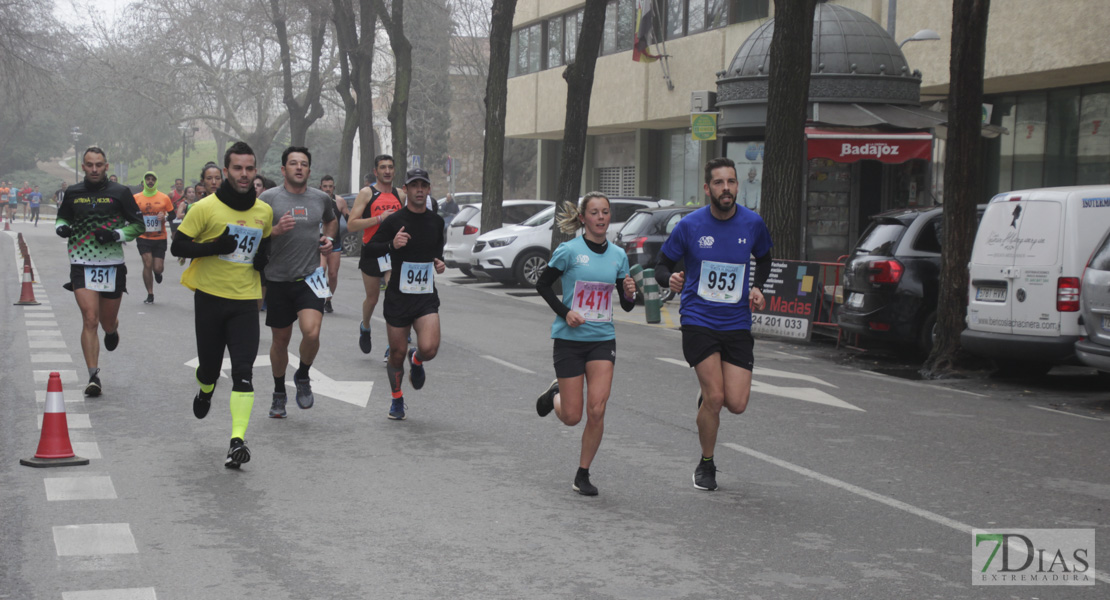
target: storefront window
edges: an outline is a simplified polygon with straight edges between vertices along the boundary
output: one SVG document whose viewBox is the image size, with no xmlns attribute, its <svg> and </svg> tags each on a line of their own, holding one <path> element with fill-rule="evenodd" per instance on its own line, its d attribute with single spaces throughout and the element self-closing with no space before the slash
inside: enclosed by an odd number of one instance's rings
<svg viewBox="0 0 1110 600">
<path fill-rule="evenodd" d="M 1045 169 L 1044 186 L 1072 185 L 1076 180 L 1076 155 L 1078 139 L 1079 99 L 1079 89 L 1051 91 L 1048 96 L 1048 110 L 1046 122 L 1052 126 L 1046 128 Z"/>
<path fill-rule="evenodd" d="M 1020 189 L 1042 187 L 1044 167 L 1045 134 L 1047 123 L 1047 94 L 1034 94 L 1019 98 L 1016 113 L 1016 119 L 1014 135 L 1014 172 L 1012 189 Z"/>
<path fill-rule="evenodd" d="M 703 204 L 702 183 L 702 159 L 699 143 L 692 140 L 689 132 L 684 130 L 663 133 L 664 145 L 661 159 L 662 167 L 660 192 L 662 197 L 678 204 L 699 205 Z"/>
<path fill-rule="evenodd" d="M 1082 98 L 1078 130 L 1076 184 L 1110 184 L 1110 84 L 1091 89 L 1091 93 L 1085 93 Z"/>
</svg>

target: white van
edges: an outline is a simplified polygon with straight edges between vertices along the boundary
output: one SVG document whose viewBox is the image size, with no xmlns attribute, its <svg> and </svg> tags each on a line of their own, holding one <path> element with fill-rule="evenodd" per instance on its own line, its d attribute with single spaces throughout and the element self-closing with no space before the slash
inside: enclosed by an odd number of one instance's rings
<svg viewBox="0 0 1110 600">
<path fill-rule="evenodd" d="M 1110 185 L 1021 190 L 1003 193 L 992 198 L 980 222 L 969 266 L 969 299 L 966 330 L 961 335 L 962 346 L 969 352 L 997 360 L 1000 370 L 1028 374 L 1044 373 L 1054 364 L 1076 363 L 1074 346 L 1082 332 L 1078 324 L 1080 283 L 1084 267 L 1096 245 L 1110 226 Z"/>
</svg>

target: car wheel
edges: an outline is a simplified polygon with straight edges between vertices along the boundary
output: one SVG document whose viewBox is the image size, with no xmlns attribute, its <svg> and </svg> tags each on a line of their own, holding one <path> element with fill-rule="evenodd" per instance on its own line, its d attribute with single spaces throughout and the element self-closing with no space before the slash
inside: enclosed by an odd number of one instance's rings
<svg viewBox="0 0 1110 600">
<path fill-rule="evenodd" d="M 547 266 L 547 254 L 541 250 L 531 250 L 526 252 L 518 258 L 514 267 L 514 278 L 516 282 L 523 286 L 530 287 L 535 287 L 541 274 Z"/>
<path fill-rule="evenodd" d="M 361 246 L 362 232 L 349 232 L 341 239 L 343 252 L 342 253 L 343 256 L 358 256 L 361 252 Z"/>
<path fill-rule="evenodd" d="M 660 290 L 660 302 L 665 303 L 671 300 L 675 297 L 675 293 L 668 287 Z"/>
</svg>

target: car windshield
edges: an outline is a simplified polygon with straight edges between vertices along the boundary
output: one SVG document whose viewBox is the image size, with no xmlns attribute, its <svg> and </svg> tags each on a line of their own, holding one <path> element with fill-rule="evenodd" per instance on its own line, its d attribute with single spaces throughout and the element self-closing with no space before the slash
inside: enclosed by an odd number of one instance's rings
<svg viewBox="0 0 1110 600">
<path fill-rule="evenodd" d="M 550 221 L 551 221 L 555 213 L 555 207 L 551 206 L 543 210 L 524 221 L 521 225 L 533 227 L 545 224 Z"/>
<path fill-rule="evenodd" d="M 888 256 L 893 256 L 895 247 L 906 227 L 899 223 L 876 222 L 871 224 L 861 237 L 855 249 L 855 253 Z"/>
<path fill-rule="evenodd" d="M 625 224 L 620 231 L 622 236 L 626 236 L 647 235 L 652 219 L 652 214 L 645 212 L 636 212 Z"/>
</svg>

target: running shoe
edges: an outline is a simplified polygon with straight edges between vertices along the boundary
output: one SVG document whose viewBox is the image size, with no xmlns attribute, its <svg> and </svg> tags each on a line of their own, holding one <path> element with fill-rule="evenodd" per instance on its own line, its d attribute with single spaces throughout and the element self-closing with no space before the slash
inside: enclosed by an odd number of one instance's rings
<svg viewBox="0 0 1110 600">
<path fill-rule="evenodd" d="M 329 313 L 329 314 L 334 312 L 332 306 L 330 297 L 329 299 L 326 299 L 324 304 L 323 311 L 325 313 Z"/>
<path fill-rule="evenodd" d="M 98 368 L 95 373 L 90 378 L 84 392 L 85 396 L 95 397 L 100 395 L 102 391 L 101 383 L 98 376 L 100 371 Z"/>
<path fill-rule="evenodd" d="M 153 294 L 148 294 L 147 298 L 144 300 L 144 304 L 153 304 L 154 302 L 154 298 Z"/>
<path fill-rule="evenodd" d="M 393 399 L 390 410 L 387 417 L 392 420 L 406 420 L 405 410 L 406 406 L 403 397 Z"/>
<path fill-rule="evenodd" d="M 158 272 L 154 272 L 153 274 L 155 282 L 158 284 L 161 284 L 163 280 L 163 274 Z"/>
<path fill-rule="evenodd" d="M 581 472 L 576 475 L 572 488 L 575 491 L 584 496 L 598 496 L 598 489 L 590 481 L 588 473 L 581 473 Z"/>
<path fill-rule="evenodd" d="M 699 460 L 699 463 L 694 472 L 693 477 L 693 483 L 694 487 L 700 490 L 711 491 L 716 490 L 718 486 L 715 479 L 717 470 L 713 461 Z"/>
<path fill-rule="evenodd" d="M 425 369 L 423 365 L 415 365 L 413 361 L 417 348 L 410 348 L 407 354 L 407 356 L 410 368 L 410 381 L 414 389 L 419 390 L 424 386 L 426 378 Z"/>
<path fill-rule="evenodd" d="M 225 463 L 225 468 L 229 468 L 238 469 L 242 463 L 250 462 L 251 457 L 250 452 L 243 439 L 239 438 L 231 438 L 230 446 Z"/>
<path fill-rule="evenodd" d="M 536 409 L 539 416 L 544 417 L 548 415 L 554 408 L 553 401 L 555 395 L 559 393 L 558 379 L 555 379 L 545 391 L 544 393 L 539 396 L 536 402 Z"/>
<path fill-rule="evenodd" d="M 309 378 L 299 379 L 294 375 L 294 382 L 296 389 L 296 404 L 302 409 L 310 409 L 314 404 L 314 396 L 311 387 Z"/>
<path fill-rule="evenodd" d="M 388 345 L 382 360 L 383 363 L 388 363 L 390 352 L 390 348 Z"/>
<path fill-rule="evenodd" d="M 286 409 L 287 395 L 284 393 L 275 393 L 273 395 L 272 405 L 269 414 L 270 418 L 282 419 L 287 417 Z"/>
<path fill-rule="evenodd" d="M 193 410 L 194 414 L 197 419 L 203 419 L 209 412 L 211 405 L 211 394 L 206 399 L 199 389 L 193 400 Z"/>
<path fill-rule="evenodd" d="M 118 347 L 119 341 L 119 335 L 118 330 L 116 332 L 106 333 L 104 339 L 104 346 L 107 351 L 114 351 Z"/>
<path fill-rule="evenodd" d="M 369 354 L 372 349 L 372 341 L 370 329 L 362 327 L 361 322 L 359 325 L 360 332 L 359 339 L 359 347 L 363 354 Z"/>
</svg>

